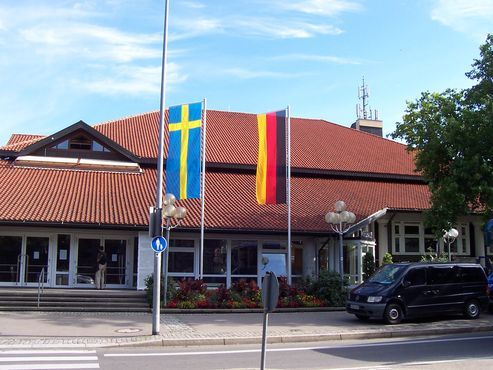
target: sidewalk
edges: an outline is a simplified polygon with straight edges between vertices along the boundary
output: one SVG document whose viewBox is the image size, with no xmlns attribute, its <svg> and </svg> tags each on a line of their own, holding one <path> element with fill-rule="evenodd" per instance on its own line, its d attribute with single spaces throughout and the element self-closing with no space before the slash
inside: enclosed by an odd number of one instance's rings
<svg viewBox="0 0 493 370">
<path fill-rule="evenodd" d="M 193 314 L 161 313 L 160 335 L 152 335 L 152 315 L 148 313 L 81 313 L 59 312 L 0 312 L 0 350 L 18 348 L 77 347 L 81 348 L 98 347 L 161 345 L 163 346 L 261 343 L 263 314 L 259 313 L 207 313 Z M 493 315 L 484 312 L 478 320 L 466 320 L 458 316 L 440 320 L 434 319 L 406 322 L 402 324 L 390 326 L 376 321 L 362 322 L 343 311 L 329 312 L 278 312 L 269 314 L 268 339 L 269 343 L 294 342 L 307 342 L 328 340 L 382 338 L 488 331 L 493 331 Z"/>
</svg>

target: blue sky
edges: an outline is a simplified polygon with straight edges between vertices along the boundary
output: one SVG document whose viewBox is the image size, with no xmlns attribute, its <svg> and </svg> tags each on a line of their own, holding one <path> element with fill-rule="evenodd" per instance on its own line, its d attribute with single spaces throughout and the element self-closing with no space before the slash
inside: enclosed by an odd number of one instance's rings
<svg viewBox="0 0 493 370">
<path fill-rule="evenodd" d="M 166 106 L 207 99 L 209 109 L 258 113 L 280 109 L 290 104 L 292 116 L 318 118 L 348 126 L 356 119 L 357 90 L 363 76 L 370 88 L 370 108 L 378 110 L 386 134 L 394 130 L 396 121 L 400 121 L 408 100 L 414 100 L 424 91 L 442 91 L 448 88 L 465 88 L 472 84 L 464 75 L 479 55 L 479 47 L 485 40 L 487 32 L 493 32 L 493 0 L 170 0 L 168 59 Z M 80 120 L 92 124 L 159 109 L 164 0 L 0 0 L 0 143 L 5 143 L 12 133 L 52 134 Z"/>
</svg>

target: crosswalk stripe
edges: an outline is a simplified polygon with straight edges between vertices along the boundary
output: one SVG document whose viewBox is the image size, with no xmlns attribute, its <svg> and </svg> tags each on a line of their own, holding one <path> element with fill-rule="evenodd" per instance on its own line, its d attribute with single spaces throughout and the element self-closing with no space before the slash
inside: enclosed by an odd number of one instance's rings
<svg viewBox="0 0 493 370">
<path fill-rule="evenodd" d="M 38 361 L 42 362 L 47 361 L 97 361 L 99 357 L 95 356 L 48 356 L 44 357 L 38 356 L 33 357 L 0 357 L 0 362 L 18 362 L 27 361 L 31 362 Z"/>
<path fill-rule="evenodd" d="M 94 354 L 97 352 L 94 350 L 3 350 L 5 351 L 0 350 L 0 355 L 26 354 Z"/>
<path fill-rule="evenodd" d="M 72 369 L 99 369 L 98 357 L 95 350 L 8 350 L 4 351 L 0 351 L 0 370 L 54 370 L 63 369 L 67 370 Z"/>
<path fill-rule="evenodd" d="M 84 363 L 62 364 L 58 364 L 48 363 L 46 364 L 27 364 L 5 365 L 0 365 L 0 370 L 49 370 L 70 369 L 98 369 L 100 368 L 98 363 Z"/>
</svg>

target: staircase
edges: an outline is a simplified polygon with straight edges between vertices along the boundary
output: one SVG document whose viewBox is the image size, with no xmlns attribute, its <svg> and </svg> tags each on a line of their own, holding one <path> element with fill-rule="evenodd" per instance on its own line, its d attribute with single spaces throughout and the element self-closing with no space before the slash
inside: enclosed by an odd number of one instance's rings
<svg viewBox="0 0 493 370">
<path fill-rule="evenodd" d="M 74 312 L 150 312 L 151 310 L 146 298 L 146 293 L 142 291 L 128 290 L 109 290 L 81 289 L 63 289 L 45 288 L 41 294 L 39 308 L 38 307 L 38 289 L 26 288 L 0 288 L 0 311 L 51 311 Z"/>
</svg>

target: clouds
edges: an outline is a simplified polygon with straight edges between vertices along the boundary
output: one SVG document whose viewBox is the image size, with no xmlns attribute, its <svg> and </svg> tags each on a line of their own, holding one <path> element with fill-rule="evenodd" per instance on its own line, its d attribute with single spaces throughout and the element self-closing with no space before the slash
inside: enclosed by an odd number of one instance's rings
<svg viewBox="0 0 493 370">
<path fill-rule="evenodd" d="M 39 120 L 64 122 L 57 117 L 69 112 L 81 120 L 96 109 L 105 109 L 120 102 L 135 103 L 158 100 L 161 81 L 161 70 L 163 19 L 164 3 L 159 0 L 18 0 L 0 2 L 0 103 L 5 128 L 19 125 L 37 128 Z M 266 80 L 301 79 L 314 72 L 302 72 L 296 64 L 303 61 L 318 63 L 358 64 L 349 59 L 330 56 L 304 54 L 303 43 L 324 38 L 337 38 L 345 32 L 343 19 L 344 14 L 364 11 L 358 0 L 236 0 L 231 2 L 206 0 L 187 0 L 171 2 L 168 44 L 167 94 L 175 96 L 180 92 L 188 94 L 201 83 L 205 83 L 205 89 L 220 85 L 224 81 L 242 83 L 261 78 Z M 270 48 L 280 42 L 288 44 L 295 41 L 301 48 L 288 57 L 272 59 L 280 53 Z M 33 108 L 16 113 L 26 102 Z M 113 107 L 127 115 L 126 107 Z"/>
<path fill-rule="evenodd" d="M 431 11 L 431 18 L 436 21 L 457 31 L 467 33 L 476 38 L 480 41 L 484 41 L 487 32 L 491 32 L 491 26 L 493 22 L 493 2 L 490 0 L 436 0 Z"/>
<path fill-rule="evenodd" d="M 284 9 L 294 10 L 305 13 L 323 16 L 333 16 L 344 12 L 353 11 L 359 11 L 363 9 L 362 5 L 359 3 L 354 1 L 338 0 L 304 0 L 300 1 L 282 1 L 278 2 L 279 6 L 286 8 Z"/>
</svg>

